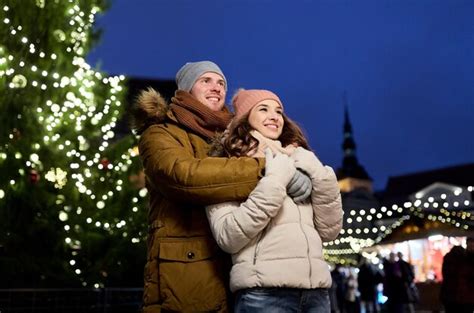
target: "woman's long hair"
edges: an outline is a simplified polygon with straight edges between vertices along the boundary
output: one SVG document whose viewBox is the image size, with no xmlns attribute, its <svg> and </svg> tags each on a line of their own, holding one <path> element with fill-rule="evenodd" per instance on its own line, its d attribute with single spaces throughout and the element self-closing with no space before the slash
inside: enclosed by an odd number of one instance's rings
<svg viewBox="0 0 474 313">
<path fill-rule="evenodd" d="M 250 111 L 239 119 L 235 120 L 235 119 L 231 122 L 228 128 L 228 134 L 225 134 L 225 138 L 223 142 L 224 150 L 229 156 L 247 156 L 249 152 L 255 150 L 258 145 L 258 141 L 249 132 L 253 130 L 248 121 Z M 294 144 L 295 145 L 310 150 L 309 145 L 300 127 L 283 113 L 282 115 L 284 123 L 282 133 L 278 139 L 281 143 L 283 147 Z"/>
</svg>

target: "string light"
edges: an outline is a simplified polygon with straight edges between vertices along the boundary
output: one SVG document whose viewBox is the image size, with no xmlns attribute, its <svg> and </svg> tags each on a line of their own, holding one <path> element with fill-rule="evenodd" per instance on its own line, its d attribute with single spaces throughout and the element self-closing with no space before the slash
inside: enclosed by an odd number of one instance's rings
<svg viewBox="0 0 474 313">
<path fill-rule="evenodd" d="M 336 240 L 324 243 L 325 257 L 327 261 L 339 263 L 343 260 L 347 263 L 354 259 L 354 255 L 363 249 L 370 247 L 379 243 L 396 229 L 402 226 L 413 216 L 451 225 L 462 230 L 468 230 L 474 228 L 474 214 L 468 211 L 473 210 L 471 201 L 466 199 L 456 199 L 467 192 L 473 192 L 473 186 L 469 186 L 466 188 L 455 188 L 449 198 L 447 193 L 439 194 L 439 199 L 450 199 L 450 201 L 446 200 L 440 203 L 436 198 L 431 196 L 426 199 L 426 201 L 422 201 L 423 196 L 420 192 L 416 194 L 417 200 L 413 202 L 407 201 L 400 205 L 395 203 L 390 206 L 391 211 L 386 206 L 382 206 L 377 209 L 373 208 L 356 210 L 352 209 L 346 209 L 350 214 L 345 217 L 344 224 L 345 226 Z M 333 258 L 336 254 L 339 258 Z"/>
<path fill-rule="evenodd" d="M 23 135 L 14 130 L 7 135 L 11 143 L 0 147 L 0 164 L 7 164 L 15 158 L 28 168 L 36 168 L 43 173 L 44 182 L 49 182 L 58 194 L 56 200 L 58 206 L 57 217 L 64 225 L 64 241 L 72 251 L 73 260 L 80 256 L 82 244 L 78 238 L 87 230 L 87 225 L 91 225 L 113 235 L 119 228 L 123 237 L 127 237 L 130 232 L 127 221 L 115 221 L 114 217 L 104 220 L 105 215 L 97 214 L 97 210 L 106 210 L 113 200 L 113 196 L 125 186 L 123 180 L 112 180 L 108 178 L 124 176 L 136 155 L 131 148 L 117 157 L 120 163 L 108 160 L 107 156 L 111 142 L 116 137 L 114 129 L 124 109 L 121 99 L 124 92 L 124 76 L 105 77 L 85 62 L 84 55 L 90 40 L 91 27 L 100 8 L 96 7 L 82 9 L 80 0 L 71 0 L 67 2 L 47 2 L 43 0 L 37 0 L 34 4 L 41 10 L 50 10 L 54 6 L 65 7 L 69 24 L 60 29 L 52 29 L 52 39 L 57 41 L 58 45 L 45 45 L 45 38 L 35 38 L 12 16 L 18 12 L 5 5 L 1 8 L 0 22 L 7 28 L 8 36 L 0 46 L 0 80 L 5 87 L 13 92 L 24 92 L 41 95 L 32 100 L 41 99 L 41 103 L 35 102 L 36 108 L 29 114 L 35 114 L 35 119 L 39 126 L 38 133 L 41 139 L 32 143 L 30 149 L 39 152 L 23 154 L 18 151 L 12 154 L 4 152 L 7 147 Z M 23 186 L 23 182 L 30 173 L 21 168 L 10 177 L 5 177 L 6 185 L 0 185 L 0 201 L 4 201 L 8 194 Z M 85 206 L 65 209 L 63 203 L 75 203 L 69 194 L 74 194 L 74 188 L 81 196 Z M 63 155 L 66 162 L 45 168 L 45 164 L 51 164 L 46 149 L 57 157 Z M 140 233 L 134 234 L 131 242 L 135 244 L 142 243 L 144 234 Z M 80 277 L 83 273 L 78 262 L 74 261 L 74 272 Z M 137 189 L 137 199 L 143 199 L 143 190 Z M 64 134 L 66 128 L 70 133 L 77 132 L 75 138 Z M 22 46 L 26 54 L 12 47 Z M 64 72 L 60 65 L 74 70 Z M 90 136 L 83 136 L 98 130 L 101 132 Z M 99 181 L 103 186 L 109 189 L 97 188 Z M 137 208 L 138 200 L 130 207 Z M 57 97 L 58 93 L 64 93 L 65 97 Z M 102 195 L 109 195 L 104 200 Z"/>
</svg>

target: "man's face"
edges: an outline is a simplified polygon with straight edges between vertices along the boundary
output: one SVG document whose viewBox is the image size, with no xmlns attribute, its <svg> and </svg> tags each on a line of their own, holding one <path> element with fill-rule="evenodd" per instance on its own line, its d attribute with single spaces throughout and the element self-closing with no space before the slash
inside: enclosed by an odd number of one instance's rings
<svg viewBox="0 0 474 313">
<path fill-rule="evenodd" d="M 212 72 L 206 72 L 197 79 L 192 88 L 190 92 L 193 96 L 210 109 L 214 111 L 220 111 L 224 106 L 226 93 L 226 89 L 225 82 L 222 76 L 216 73 Z"/>
</svg>

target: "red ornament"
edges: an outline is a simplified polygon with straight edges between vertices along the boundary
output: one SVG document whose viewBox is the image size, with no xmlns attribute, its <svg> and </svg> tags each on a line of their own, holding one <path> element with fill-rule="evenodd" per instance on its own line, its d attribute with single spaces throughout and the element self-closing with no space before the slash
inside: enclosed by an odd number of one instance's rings
<svg viewBox="0 0 474 313">
<path fill-rule="evenodd" d="M 12 130 L 13 138 L 14 140 L 18 140 L 21 139 L 22 135 L 20 130 L 16 128 L 12 128 L 14 129 Z"/>
<path fill-rule="evenodd" d="M 104 158 L 100 160 L 100 164 L 104 167 L 101 169 L 108 170 L 108 167 L 110 163 L 108 159 L 106 158 Z"/>
<path fill-rule="evenodd" d="M 40 176 L 38 172 L 36 170 L 32 169 L 29 174 L 29 179 L 30 183 L 37 184 L 40 178 Z"/>
</svg>

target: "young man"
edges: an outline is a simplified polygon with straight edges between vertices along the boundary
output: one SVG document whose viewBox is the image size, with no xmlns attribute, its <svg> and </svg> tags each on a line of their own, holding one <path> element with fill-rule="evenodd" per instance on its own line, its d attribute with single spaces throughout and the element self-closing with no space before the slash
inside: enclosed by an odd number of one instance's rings
<svg viewBox="0 0 474 313">
<path fill-rule="evenodd" d="M 146 176 L 150 200 L 148 245 L 147 262 L 145 268 L 144 313 L 173 311 L 186 312 L 228 312 L 226 291 L 228 286 L 227 278 L 230 264 L 229 257 L 218 249 L 210 230 L 206 216 L 205 205 L 229 201 L 241 201 L 247 198 L 250 192 L 254 189 L 264 167 L 264 160 L 256 158 L 215 158 L 207 156 L 210 147 L 209 143 L 215 135 L 225 129 L 232 116 L 224 105 L 227 88 L 227 81 L 220 68 L 213 62 L 203 61 L 184 64 L 175 77 L 178 87 L 169 107 L 162 97 L 152 89 L 142 92 L 135 107 L 134 118 L 134 128 L 140 136 L 139 149 Z M 297 171 L 288 191 L 295 199 L 307 198 L 311 190 L 310 179 Z"/>
</svg>

